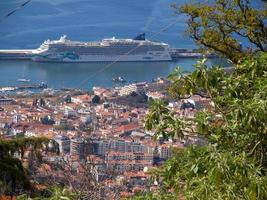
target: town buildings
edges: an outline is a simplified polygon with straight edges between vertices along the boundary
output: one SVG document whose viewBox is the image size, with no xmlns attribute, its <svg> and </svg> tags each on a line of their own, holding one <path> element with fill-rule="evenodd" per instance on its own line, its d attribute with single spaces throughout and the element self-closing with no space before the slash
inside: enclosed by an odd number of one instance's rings
<svg viewBox="0 0 267 200">
<path fill-rule="evenodd" d="M 205 140 L 196 136 L 188 134 L 185 129 L 186 139 L 173 141 L 167 141 L 162 139 L 156 142 L 153 138 L 153 132 L 147 132 L 144 128 L 144 121 L 149 108 L 147 101 L 150 99 L 161 99 L 169 102 L 168 108 L 179 117 L 193 118 L 197 109 L 207 108 L 211 106 L 209 99 L 198 96 L 193 96 L 187 100 L 183 100 L 175 101 L 170 98 L 167 93 L 169 82 L 161 78 L 151 83 L 134 83 L 118 88 L 107 88 L 93 87 L 93 93 L 70 91 L 61 91 L 49 96 L 41 96 L 38 94 L 31 96 L 22 96 L 4 97 L 0 99 L 0 131 L 1 137 L 6 139 L 20 137 L 46 137 L 54 140 L 58 146 L 59 154 L 55 155 L 51 154 L 43 155 L 49 166 L 49 162 L 52 169 L 55 166 L 61 166 L 61 172 L 58 168 L 50 171 L 55 177 L 59 176 L 61 180 L 69 177 L 64 176 L 64 170 L 68 164 L 78 174 L 82 174 L 87 170 L 97 182 L 109 185 L 110 187 L 125 188 L 121 192 L 127 195 L 144 188 L 147 181 L 148 175 L 144 172 L 163 163 L 171 157 L 173 148 L 182 148 L 191 143 L 204 144 Z M 44 178 L 44 172 L 41 167 L 39 172 Z M 84 165 L 89 165 L 89 167 L 84 167 Z"/>
</svg>

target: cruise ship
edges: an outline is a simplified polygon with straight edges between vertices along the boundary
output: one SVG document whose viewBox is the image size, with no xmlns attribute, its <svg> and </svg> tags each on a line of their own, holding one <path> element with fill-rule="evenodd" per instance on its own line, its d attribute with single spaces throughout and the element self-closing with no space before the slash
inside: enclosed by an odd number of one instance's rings
<svg viewBox="0 0 267 200">
<path fill-rule="evenodd" d="M 130 61 L 128 62 L 135 61 L 170 61 L 172 60 L 171 56 L 169 52 L 169 45 L 162 42 L 158 42 L 147 40 L 144 33 L 139 35 L 133 39 L 118 39 L 114 37 L 100 41 L 94 42 L 86 42 L 72 41 L 67 39 L 66 35 L 62 36 L 59 40 L 47 40 L 37 49 L 32 52 L 33 53 L 31 59 L 35 61 L 44 62 L 97 62 Z"/>
</svg>

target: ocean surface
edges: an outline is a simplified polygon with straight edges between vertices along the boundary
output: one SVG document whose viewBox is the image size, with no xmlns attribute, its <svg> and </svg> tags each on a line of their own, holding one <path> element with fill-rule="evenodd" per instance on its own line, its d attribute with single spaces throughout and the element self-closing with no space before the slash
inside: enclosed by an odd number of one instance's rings
<svg viewBox="0 0 267 200">
<path fill-rule="evenodd" d="M 0 86 L 12 86 L 21 84 L 17 80 L 22 78 L 26 79 L 30 79 L 32 83 L 38 83 L 43 82 L 47 83 L 49 87 L 57 89 L 66 88 L 73 88 L 90 89 L 94 86 L 100 86 L 109 87 L 118 86 L 118 84 L 114 84 L 111 80 L 115 77 L 122 76 L 127 81 L 126 84 L 135 82 L 150 81 L 154 78 L 162 76 L 165 77 L 169 75 L 176 66 L 183 66 L 183 70 L 188 71 L 192 71 L 193 65 L 198 59 L 181 59 L 180 61 L 174 62 L 154 62 L 150 63 L 134 62 L 125 62 L 117 63 L 107 68 L 108 63 L 40 63 L 28 61 L 0 61 Z M 218 63 L 218 59 L 211 59 L 208 64 Z"/>
<path fill-rule="evenodd" d="M 118 38 L 132 38 L 141 33 L 146 32 L 148 39 L 158 40 L 168 43 L 171 47 L 186 48 L 195 48 L 194 43 L 185 32 L 186 28 L 186 17 L 183 15 L 177 15 L 171 5 L 175 3 L 179 5 L 192 1 L 184 0 L 73 0 L 32 0 L 31 2 L 0 23 L 0 49 L 30 49 L 39 47 L 44 40 L 51 39 L 57 39 L 64 34 L 68 35 L 68 39 L 83 41 L 95 41 L 114 36 Z M 185 70 L 193 70 L 192 66 L 196 61 L 196 59 L 182 59 L 177 62 L 141 63 L 117 63 L 109 67 L 104 63 L 36 63 L 28 61 L 0 61 L 0 86 L 16 85 L 19 78 L 25 78 L 37 83 L 42 81 L 47 83 L 49 87 L 58 88 L 66 87 L 77 88 L 84 88 L 89 89 L 93 86 L 113 86 L 112 79 L 117 76 L 123 76 L 128 82 L 139 81 L 148 81 L 158 76 L 167 76 L 178 64 Z M 0 16 L 4 16 L 26 1 L 24 0 L 0 0 Z M 259 0 L 253 1 L 255 6 L 261 6 L 261 1 Z M 217 61 L 211 59 L 210 63 L 217 62 Z"/>
</svg>

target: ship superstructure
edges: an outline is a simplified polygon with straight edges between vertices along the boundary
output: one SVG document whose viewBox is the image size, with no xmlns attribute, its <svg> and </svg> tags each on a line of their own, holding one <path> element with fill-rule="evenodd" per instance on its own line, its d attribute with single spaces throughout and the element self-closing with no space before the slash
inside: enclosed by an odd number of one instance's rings
<svg viewBox="0 0 267 200">
<path fill-rule="evenodd" d="M 169 51 L 169 45 L 161 42 L 156 42 L 145 39 L 145 34 L 141 34 L 133 39 L 119 39 L 115 38 L 115 37 L 96 42 L 81 42 L 68 40 L 65 35 L 58 40 L 54 40 L 52 41 L 48 40 L 43 43 L 40 47 L 33 52 L 32 60 L 36 61 L 59 62 L 93 62 L 134 61 L 171 61 L 171 57 Z"/>
</svg>

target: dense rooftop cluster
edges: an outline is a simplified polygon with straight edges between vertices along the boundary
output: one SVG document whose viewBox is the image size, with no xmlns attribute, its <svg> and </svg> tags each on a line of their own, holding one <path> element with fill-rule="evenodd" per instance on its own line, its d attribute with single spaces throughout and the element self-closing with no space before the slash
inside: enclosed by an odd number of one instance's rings
<svg viewBox="0 0 267 200">
<path fill-rule="evenodd" d="M 135 193 L 146 189 L 146 185 L 150 183 L 150 188 L 158 188 L 157 183 L 151 183 L 147 171 L 163 163 L 171 156 L 174 148 L 182 148 L 193 143 L 202 144 L 206 142 L 197 136 L 186 134 L 186 139 L 178 140 L 153 140 L 154 132 L 149 132 L 144 129 L 145 117 L 148 111 L 148 99 L 162 99 L 168 102 L 168 106 L 177 116 L 193 118 L 197 110 L 210 106 L 210 100 L 199 96 L 193 96 L 188 100 L 173 101 L 167 94 L 169 84 L 167 80 L 160 78 L 150 83 L 137 83 L 115 88 L 108 88 L 94 87 L 92 93 L 84 92 L 74 93 L 70 91 L 65 91 L 48 96 L 39 95 L 28 97 L 23 96 L 12 98 L 4 96 L 0 99 L 0 133 L 2 138 L 9 139 L 20 137 L 36 137 L 43 136 L 54 140 L 58 146 L 59 154 L 43 154 L 43 164 L 34 167 L 33 161 L 25 153 L 24 166 L 34 169 L 34 179 L 39 183 L 49 183 L 48 179 L 56 179 L 58 183 L 66 184 L 71 176 L 76 185 L 88 172 L 98 184 L 101 195 L 113 194 L 115 190 L 120 196 L 130 196 Z"/>
</svg>

